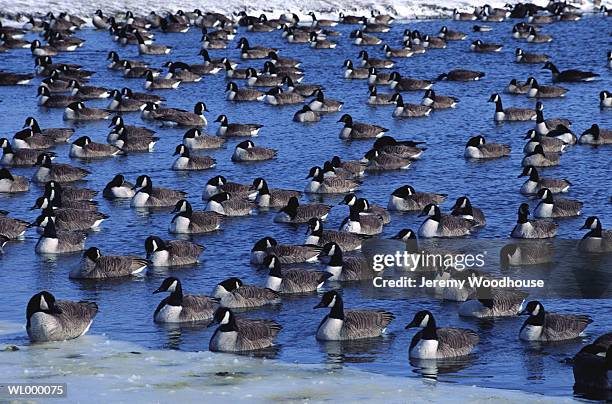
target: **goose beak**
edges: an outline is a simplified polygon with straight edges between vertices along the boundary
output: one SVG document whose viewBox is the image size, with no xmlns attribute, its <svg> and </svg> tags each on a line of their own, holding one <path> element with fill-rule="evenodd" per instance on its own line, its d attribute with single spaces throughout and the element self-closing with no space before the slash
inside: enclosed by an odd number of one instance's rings
<svg viewBox="0 0 612 404">
<path fill-rule="evenodd" d="M 321 302 L 319 303 L 313 307 L 313 309 L 322 308 L 326 306 Z"/>
<path fill-rule="evenodd" d="M 528 309 L 524 309 L 517 314 L 522 315 L 530 315 L 529 311 L 528 313 L 527 310 Z"/>
<path fill-rule="evenodd" d="M 414 321 L 410 323 L 405 326 L 405 329 L 409 329 L 417 326 L 418 325 L 414 323 Z"/>
<path fill-rule="evenodd" d="M 163 291 L 159 288 L 157 289 L 156 290 L 151 293 L 153 294 L 157 294 L 162 292 Z"/>
<path fill-rule="evenodd" d="M 210 328 L 216 325 L 215 321 L 211 321 L 211 322 L 207 324 L 206 328 Z"/>
</svg>

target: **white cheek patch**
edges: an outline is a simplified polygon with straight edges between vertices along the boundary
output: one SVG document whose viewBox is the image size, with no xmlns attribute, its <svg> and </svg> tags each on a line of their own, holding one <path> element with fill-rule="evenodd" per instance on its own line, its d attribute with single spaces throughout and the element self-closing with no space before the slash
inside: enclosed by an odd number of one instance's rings
<svg viewBox="0 0 612 404">
<path fill-rule="evenodd" d="M 425 328 L 427 325 L 429 321 L 429 315 L 425 315 L 422 321 L 421 322 L 420 327 Z"/>
<path fill-rule="evenodd" d="M 173 281 L 172 283 L 167 290 L 170 292 L 175 292 L 176 290 L 177 285 L 177 281 Z"/>
<path fill-rule="evenodd" d="M 228 311 L 227 310 L 220 324 L 228 324 L 230 319 L 230 312 Z"/>
<path fill-rule="evenodd" d="M 158 250 L 158 246 L 156 241 L 154 240 L 152 240 L 152 243 L 153 251 L 157 251 Z"/>
<path fill-rule="evenodd" d="M 40 299 L 40 309 L 44 311 L 48 311 L 49 309 L 48 303 L 47 303 L 45 298 L 43 297 L 45 296 L 41 296 Z"/>
<path fill-rule="evenodd" d="M 537 305 L 536 307 L 531 314 L 535 316 L 537 316 L 539 313 L 540 309 L 540 305 Z"/>
<path fill-rule="evenodd" d="M 328 306 L 329 307 L 334 307 L 336 302 L 336 297 L 335 295 Z"/>
</svg>

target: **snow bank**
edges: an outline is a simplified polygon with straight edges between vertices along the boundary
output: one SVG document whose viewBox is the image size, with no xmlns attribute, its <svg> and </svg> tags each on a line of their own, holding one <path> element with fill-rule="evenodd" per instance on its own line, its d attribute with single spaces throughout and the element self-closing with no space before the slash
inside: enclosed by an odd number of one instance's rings
<svg viewBox="0 0 612 404">
<path fill-rule="evenodd" d="M 204 11 L 220 12 L 227 15 L 241 11 L 256 15 L 263 12 L 276 15 L 286 12 L 293 12 L 308 21 L 307 12 L 314 11 L 323 18 L 337 18 L 339 13 L 363 15 L 369 15 L 371 10 L 392 15 L 399 19 L 436 18 L 450 16 L 453 9 L 470 10 L 475 6 L 487 3 L 495 7 L 502 7 L 507 3 L 516 3 L 518 0 L 415 0 L 411 1 L 401 0 L 238 0 L 219 1 L 215 0 L 101 0 L 81 1 L 57 0 L 0 0 L 0 12 L 7 16 L 16 16 L 20 14 L 45 14 L 50 11 L 57 12 L 64 11 L 84 17 L 91 17 L 98 8 L 108 14 L 130 10 L 139 15 L 145 15 L 152 11 L 159 13 L 181 9 L 187 11 L 198 8 Z M 593 2 L 590 0 L 570 1 L 587 11 L 593 11 Z M 546 5 L 548 0 L 536 0 L 535 4 Z M 602 3 L 610 3 L 610 0 L 606 0 Z"/>
</svg>

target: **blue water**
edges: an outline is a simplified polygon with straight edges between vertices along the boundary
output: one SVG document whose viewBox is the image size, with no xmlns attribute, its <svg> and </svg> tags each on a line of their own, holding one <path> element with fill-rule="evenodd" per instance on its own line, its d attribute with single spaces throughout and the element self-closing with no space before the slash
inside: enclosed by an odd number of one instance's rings
<svg viewBox="0 0 612 404">
<path fill-rule="evenodd" d="M 410 170 L 367 176 L 359 194 L 385 207 L 390 193 L 400 185 L 411 184 L 418 190 L 442 192 L 451 195 L 442 208 L 448 209 L 457 197 L 465 194 L 487 214 L 487 225 L 474 238 L 505 238 L 515 224 L 517 206 L 526 200 L 518 191 L 523 179 L 518 179 L 524 134 L 534 123 L 493 124 L 494 106 L 486 101 L 493 92 L 501 93 L 512 77 L 523 80 L 532 74 L 543 84 L 550 84 L 550 73 L 535 65 L 514 65 L 514 47 L 549 54 L 560 69 L 578 68 L 600 72 L 601 80 L 587 84 L 565 84 L 571 90 L 564 99 L 545 100 L 545 117 L 569 117 L 578 133 L 595 123 L 612 128 L 612 113 L 598 108 L 598 92 L 611 87 L 610 71 L 605 66 L 605 54 L 609 47 L 609 20 L 595 17 L 572 23 L 553 24 L 544 29 L 556 39 L 550 44 L 530 45 L 510 39 L 511 22 L 493 24 L 494 32 L 470 35 L 468 41 L 450 43 L 448 48 L 397 61 L 397 70 L 406 76 L 431 79 L 452 68 L 468 68 L 487 72 L 481 83 L 435 83 L 436 93 L 460 98 L 457 109 L 436 112 L 426 119 L 394 120 L 391 107 L 368 107 L 366 82 L 343 80 L 343 59 L 356 57 L 360 49 L 349 42 L 350 25 L 338 28 L 343 34 L 335 51 L 313 50 L 303 45 L 287 45 L 278 34 L 245 34 L 252 44 L 280 47 L 284 56 L 302 59 L 307 82 L 323 84 L 326 96 L 344 101 L 344 110 L 357 120 L 381 124 L 397 138 L 427 141 L 428 151 Z M 457 303 L 428 299 L 370 299 L 367 287 L 347 286 L 343 290 L 346 307 L 386 308 L 397 316 L 384 338 L 352 345 L 320 344 L 313 336 L 324 311 L 310 309 L 320 300 L 317 295 L 285 299 L 280 307 L 252 311 L 243 315 L 256 318 L 273 318 L 283 325 L 274 357 L 287 362 L 336 364 L 387 374 L 421 377 L 423 371 L 409 363 L 407 349 L 414 331 L 403 330 L 416 311 L 427 308 L 437 316 L 438 324 L 474 328 L 482 338 L 477 350 L 471 357 L 438 368 L 438 379 L 456 383 L 531 391 L 551 395 L 572 395 L 572 367 L 564 362 L 588 341 L 610 329 L 610 300 L 543 300 L 548 309 L 589 314 L 595 319 L 585 339 L 557 345 L 533 346 L 518 342 L 517 334 L 523 319 L 467 320 L 457 317 Z M 207 102 L 209 122 L 223 112 L 234 122 L 251 122 L 265 125 L 254 143 L 279 149 L 277 160 L 249 165 L 231 163 L 230 157 L 237 141 L 228 141 L 225 149 L 207 152 L 218 160 L 215 170 L 185 174 L 171 171 L 172 153 L 182 138 L 183 130 L 159 128 L 140 119 L 138 114 L 127 114 L 126 123 L 153 127 L 161 138 L 154 152 L 91 162 L 68 159 L 69 144 L 57 147 L 58 160 L 84 167 L 92 172 L 84 186 L 100 190 L 118 172 L 133 181 L 140 174 L 149 174 L 156 185 L 186 190 L 194 208 L 203 208 L 200 192 L 208 179 L 220 173 L 231 181 L 250 183 L 257 175 L 265 178 L 271 187 L 303 189 L 308 169 L 336 155 L 355 160 L 370 148 L 371 141 L 345 143 L 338 138 L 340 114 L 325 116 L 319 124 L 303 125 L 291 122 L 297 106 L 275 107 L 259 103 L 233 104 L 224 100 L 225 76 L 220 74 L 163 93 L 169 106 L 191 110 L 196 100 Z M 89 332 L 141 344 L 147 347 L 193 351 L 206 349 L 212 330 L 198 327 L 168 328 L 154 324 L 151 316 L 161 297 L 151 295 L 168 273 L 157 269 L 144 278 L 97 283 L 68 280 L 68 273 L 79 263 L 80 255 L 44 258 L 33 253 L 37 237 L 32 231 L 24 241 L 9 244 L 0 258 L 1 320 L 24 321 L 25 306 L 32 293 L 45 289 L 64 299 L 97 301 L 101 310 Z M 266 273 L 249 265 L 249 251 L 256 240 L 268 234 L 285 243 L 302 243 L 305 229 L 272 223 L 273 213 L 263 213 L 250 217 L 225 220 L 220 232 L 191 238 L 207 248 L 198 266 L 171 271 L 182 279 L 186 293 L 208 293 L 217 282 L 234 275 L 251 284 L 263 284 Z M 582 217 L 560 221 L 559 238 L 577 238 L 586 215 L 598 215 L 605 225 L 612 226 L 612 206 L 610 202 L 610 148 L 574 147 L 563 155 L 561 166 L 545 170 L 544 176 L 568 178 L 574 183 L 568 197 L 585 201 Z M 129 202 L 110 202 L 98 197 L 99 210 L 110 215 L 100 231 L 89 234 L 86 246 L 97 246 L 106 254 L 144 254 L 144 239 L 151 234 L 171 239 L 166 229 L 172 216 L 169 212 L 139 213 L 129 207 Z M 106 33 L 87 29 L 77 33 L 87 44 L 73 54 L 65 53 L 53 60 L 77 63 L 97 72 L 91 85 L 142 90 L 141 80 L 127 80 L 106 68 L 106 53 L 117 49 L 122 58 L 138 58 L 136 47 L 119 48 Z M 12 137 L 29 114 L 36 117 L 43 128 L 63 126 L 60 110 L 47 110 L 37 107 L 34 86 L 0 87 L 2 136 Z M 488 140 L 512 144 L 512 157 L 484 163 L 463 160 L 463 147 L 469 137 L 483 133 Z M 198 64 L 199 34 L 194 28 L 185 34 L 157 34 L 157 42 L 175 46 L 170 59 Z M 472 24 L 437 20 L 394 24 L 392 32 L 379 35 L 394 46 L 399 46 L 404 28 L 434 34 L 444 25 L 469 32 Z M 28 210 L 42 190 L 34 185 L 28 194 L 0 197 L 0 207 L 16 217 L 32 220 L 36 213 Z M 29 50 L 13 50 L 0 58 L 0 70 L 29 71 L 33 63 Z M 414 215 L 394 214 L 383 235 L 389 236 L 406 227 L 416 229 L 422 220 Z M 501 54 L 475 54 L 468 51 L 470 41 L 476 38 L 506 44 Z M 78 125 L 76 137 L 86 135 L 102 143 L 107 138 L 107 121 Z M 502 94 L 505 106 L 533 106 L 527 98 Z M 346 207 L 335 207 L 326 226 L 335 228 L 346 215 Z M 211 56 L 238 59 L 238 51 L 231 46 L 227 50 L 211 51 Z M 1 343 L 26 344 L 25 334 L 1 336 Z M 421 92 L 404 95 L 405 102 L 420 102 Z M 170 57 L 143 57 L 157 67 Z M 10 169 L 16 173 L 31 176 L 33 169 Z M 367 48 L 372 57 L 382 57 L 379 48 Z M 326 202 L 337 204 L 339 198 L 325 198 Z M 261 60 L 240 65 L 262 65 Z M 105 106 L 106 100 L 87 104 Z M 216 124 L 209 125 L 209 132 L 216 132 Z"/>
</svg>

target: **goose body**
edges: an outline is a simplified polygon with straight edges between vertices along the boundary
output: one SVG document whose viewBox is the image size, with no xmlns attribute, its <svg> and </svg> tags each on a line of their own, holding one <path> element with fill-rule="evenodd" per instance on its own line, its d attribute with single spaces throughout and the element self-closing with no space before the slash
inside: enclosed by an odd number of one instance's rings
<svg viewBox="0 0 612 404">
<path fill-rule="evenodd" d="M 220 308 L 215 313 L 214 318 L 214 322 L 220 324 L 212 336 L 209 345 L 209 350 L 215 352 L 242 352 L 253 351 L 268 348 L 274 345 L 274 340 L 283 327 L 274 321 L 268 320 L 236 319 L 230 309 Z"/>
<path fill-rule="evenodd" d="M 250 285 L 244 285 L 240 279 L 236 278 L 229 278 L 217 285 L 214 290 L 212 296 L 219 299 L 221 307 L 228 308 L 247 308 L 258 307 L 268 305 L 272 305 L 280 303 L 280 297 L 279 293 L 273 290 Z"/>
<path fill-rule="evenodd" d="M 33 181 L 43 183 L 51 181 L 55 181 L 59 183 L 74 182 L 82 179 L 90 174 L 90 172 L 84 169 L 66 164 L 51 164 L 51 157 L 47 154 L 40 154 L 36 163 L 38 169 L 33 177 Z"/>
<path fill-rule="evenodd" d="M 135 208 L 155 208 L 175 206 L 178 201 L 186 196 L 186 192 L 164 188 L 154 187 L 151 178 L 145 175 L 138 176 L 135 186 L 139 188 L 131 199 L 131 206 Z"/>
<path fill-rule="evenodd" d="M 578 249 L 581 251 L 589 253 L 608 253 L 612 252 L 612 231 L 603 229 L 600 219 L 596 216 L 592 216 L 587 219 L 581 229 L 590 229 L 579 242 Z"/>
<path fill-rule="evenodd" d="M 546 220 L 528 220 L 529 208 L 527 204 L 524 203 L 519 207 L 517 224 L 516 224 L 511 233 L 511 237 L 525 239 L 542 239 L 555 237 L 557 233 L 557 226 L 554 222 Z"/>
<path fill-rule="evenodd" d="M 56 230 L 55 223 L 51 220 L 45 225 L 44 230 L 35 247 L 35 251 L 40 254 L 62 254 L 78 252 L 83 250 L 86 236 L 80 233 L 66 232 L 58 233 Z"/>
<path fill-rule="evenodd" d="M 224 216 L 246 216 L 252 214 L 254 210 L 254 204 L 240 195 L 233 196 L 235 195 L 225 192 L 221 192 L 214 195 L 209 198 L 206 208 L 207 211 L 215 212 Z"/>
<path fill-rule="evenodd" d="M 27 192 L 30 188 L 29 184 L 29 180 L 23 176 L 13 175 L 9 170 L 5 168 L 0 168 L 0 193 L 16 193 Z"/>
<path fill-rule="evenodd" d="M 275 255 L 268 255 L 263 262 L 264 266 L 270 269 L 266 283 L 266 287 L 282 294 L 300 294 L 314 292 L 321 288 L 326 280 L 332 276 L 329 272 L 319 271 L 314 271 L 303 269 L 282 269 L 280 261 Z"/>
<path fill-rule="evenodd" d="M 371 269 L 367 260 L 363 255 L 349 255 L 345 256 L 340 246 L 334 242 L 329 242 L 324 245 L 319 257 L 322 259 L 327 259 L 325 270 L 333 275 L 328 280 L 332 281 L 349 282 L 365 280 L 374 278 L 377 273 Z"/>
<path fill-rule="evenodd" d="M 307 223 L 312 217 L 317 218 L 322 220 L 326 219 L 332 207 L 329 205 L 317 203 L 303 204 L 299 204 L 297 196 L 291 196 L 285 206 L 275 215 L 274 220 L 275 222 L 286 223 Z"/>
<path fill-rule="evenodd" d="M 498 94 L 494 94 L 490 97 L 489 102 L 494 102 L 496 105 L 496 110 L 494 115 L 494 119 L 496 122 L 507 121 L 521 121 L 536 120 L 536 111 L 531 109 L 521 108 L 508 108 L 504 109 L 502 103 L 501 98 Z"/>
<path fill-rule="evenodd" d="M 311 218 L 308 222 L 309 229 L 305 242 L 306 245 L 314 245 L 322 247 L 330 243 L 334 243 L 338 245 L 342 251 L 352 251 L 360 249 L 363 241 L 363 237 L 357 234 L 341 231 L 327 230 L 323 229 L 322 221 L 317 218 Z"/>
<path fill-rule="evenodd" d="M 221 227 L 222 220 L 222 216 L 215 212 L 203 211 L 194 211 L 190 203 L 184 199 L 177 202 L 173 213 L 176 213 L 169 226 L 169 232 L 175 234 L 201 234 L 215 231 Z"/>
<path fill-rule="evenodd" d="M 539 218 L 559 218 L 576 216 L 580 215 L 582 209 L 583 203 L 579 201 L 567 199 L 555 198 L 550 190 L 544 188 L 538 191 L 537 196 L 540 200 L 534 211 L 534 217 Z"/>
<path fill-rule="evenodd" d="M 191 295 L 183 293 L 182 285 L 179 279 L 174 277 L 167 277 L 162 283 L 160 287 L 153 292 L 154 294 L 166 292 L 171 294 L 162 300 L 158 305 L 152 317 L 156 323 L 180 323 L 210 321 L 219 305 L 217 299 L 202 295 Z"/>
<path fill-rule="evenodd" d="M 593 321 L 589 316 L 583 315 L 566 314 L 550 313 L 545 310 L 543 305 L 537 301 L 531 301 L 521 313 L 529 315 L 529 317 L 522 326 L 519 332 L 519 339 L 526 341 L 539 341 L 546 342 L 567 340 L 579 337 L 588 325 Z"/>
<path fill-rule="evenodd" d="M 103 143 L 94 142 L 87 136 L 83 136 L 73 142 L 68 156 L 75 158 L 88 159 L 95 159 L 115 156 L 123 154 L 123 151 L 116 146 Z"/>
<path fill-rule="evenodd" d="M 483 136 L 477 136 L 470 139 L 466 145 L 464 153 L 464 157 L 470 159 L 493 159 L 508 156 L 512 150 L 509 144 L 487 143 Z"/>
<path fill-rule="evenodd" d="M 483 293 L 482 297 L 478 299 L 467 300 L 460 305 L 458 311 L 460 316 L 467 317 L 486 318 L 495 317 L 514 316 L 519 314 L 523 307 L 523 304 L 528 293 L 516 290 L 509 290 L 503 289 L 495 290 L 491 289 Z M 481 291 L 476 292 L 481 294 Z"/>
<path fill-rule="evenodd" d="M 420 237 L 430 238 L 437 237 L 461 237 L 471 234 L 472 230 L 475 225 L 475 221 L 458 216 L 446 215 L 441 214 L 440 209 L 436 204 L 429 204 L 423 210 L 420 216 L 428 216 L 419 228 L 418 233 Z"/>
<path fill-rule="evenodd" d="M 276 240 L 271 237 L 264 237 L 256 242 L 251 250 L 250 263 L 257 265 L 262 265 L 266 256 L 275 255 L 281 264 L 291 264 L 309 262 L 318 262 L 318 258 L 321 248 L 314 244 L 293 245 L 287 244 L 279 244 Z"/>
<path fill-rule="evenodd" d="M 257 194 L 255 198 L 255 203 L 261 208 L 269 208 L 276 209 L 285 207 L 293 196 L 297 198 L 301 195 L 301 192 L 297 191 L 281 189 L 269 189 L 266 181 L 262 178 L 258 176 L 253 182 L 252 188 L 256 190 Z"/>
<path fill-rule="evenodd" d="M 525 195 L 532 195 L 537 194 L 540 190 L 545 188 L 550 190 L 553 194 L 567 192 L 571 186 L 571 182 L 566 179 L 546 178 L 541 178 L 536 168 L 532 166 L 526 166 L 523 170 L 522 174 L 518 177 L 529 176 L 528 180 L 522 185 L 520 192 Z"/>
<path fill-rule="evenodd" d="M 411 186 L 407 185 L 398 188 L 391 193 L 387 207 L 389 210 L 402 211 L 421 211 L 428 205 L 432 203 L 439 204 L 443 203 L 446 198 L 447 194 L 442 194 L 423 192 L 418 192 Z"/>
<path fill-rule="evenodd" d="M 215 167 L 217 161 L 213 158 L 208 156 L 191 156 L 188 148 L 183 144 L 177 146 L 174 154 L 179 156 L 172 165 L 172 169 L 178 171 L 193 171 L 206 170 Z"/>
<path fill-rule="evenodd" d="M 179 240 L 164 240 L 155 236 L 150 236 L 145 241 L 145 248 L 150 265 L 156 267 L 170 267 L 187 265 L 191 265 L 197 263 L 199 257 L 205 249 L 204 246 L 187 241 Z"/>
<path fill-rule="evenodd" d="M 129 276 L 141 273 L 145 270 L 148 264 L 147 260 L 136 256 L 108 256 L 102 255 L 99 249 L 95 247 L 91 247 L 85 253 L 81 265 L 75 270 L 70 273 L 70 278 L 81 279 L 105 279 Z"/>
</svg>

